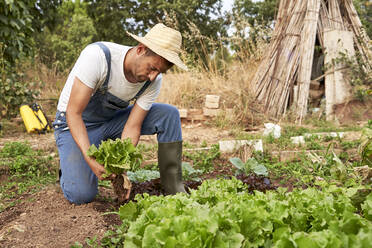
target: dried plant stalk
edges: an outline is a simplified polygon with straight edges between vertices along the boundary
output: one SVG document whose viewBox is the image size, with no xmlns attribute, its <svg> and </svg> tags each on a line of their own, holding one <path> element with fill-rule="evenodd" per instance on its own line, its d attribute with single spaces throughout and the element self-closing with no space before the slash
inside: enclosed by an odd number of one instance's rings
<svg viewBox="0 0 372 248">
<path fill-rule="evenodd" d="M 307 104 L 308 100 L 311 77 L 312 68 L 314 51 L 315 43 L 317 28 L 317 23 L 319 15 L 320 7 L 320 0 L 307 0 L 307 11 L 306 16 L 304 22 L 304 29 L 301 36 L 301 41 L 300 49 L 301 57 L 300 61 L 299 72 L 297 82 L 298 86 L 299 93 L 298 91 L 297 108 L 297 115 L 299 118 L 300 123 L 307 112 Z"/>
</svg>

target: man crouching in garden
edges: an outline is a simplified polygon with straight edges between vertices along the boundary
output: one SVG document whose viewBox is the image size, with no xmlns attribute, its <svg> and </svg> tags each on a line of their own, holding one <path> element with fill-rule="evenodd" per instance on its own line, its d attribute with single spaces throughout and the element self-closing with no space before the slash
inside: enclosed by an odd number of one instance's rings
<svg viewBox="0 0 372 248">
<path fill-rule="evenodd" d="M 53 126 L 55 130 L 55 136 L 60 158 L 60 184 L 65 197 L 72 203 L 79 204 L 91 202 L 95 197 L 98 191 L 98 179 L 103 180 L 104 167 L 93 158 L 86 155 L 88 148 L 94 143 L 97 147 L 103 140 L 119 138 L 123 139 L 130 138 L 133 144 L 137 145 L 140 135 L 148 135 L 157 134 L 158 146 L 158 162 L 162 186 L 167 194 L 174 194 L 178 192 L 185 192 L 182 180 L 181 159 L 182 155 L 182 136 L 179 112 L 175 107 L 165 104 L 154 103 L 160 91 L 162 76 L 174 64 L 187 71 L 187 68 L 178 56 L 181 48 L 182 38 L 179 32 L 162 24 L 156 24 L 143 38 L 127 33 L 140 43 L 136 47 L 130 47 L 108 42 L 99 42 L 88 45 L 81 53 L 68 77 L 59 99 L 56 116 Z M 131 100 L 136 100 L 133 105 L 128 104 Z"/>
</svg>

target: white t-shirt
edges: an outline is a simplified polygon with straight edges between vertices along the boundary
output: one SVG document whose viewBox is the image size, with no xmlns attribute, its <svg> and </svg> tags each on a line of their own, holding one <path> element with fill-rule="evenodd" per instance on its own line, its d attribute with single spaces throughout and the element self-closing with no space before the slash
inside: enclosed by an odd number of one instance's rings
<svg viewBox="0 0 372 248">
<path fill-rule="evenodd" d="M 62 112 L 66 111 L 73 83 L 75 77 L 79 78 L 82 83 L 93 89 L 97 89 L 104 83 L 107 73 L 107 62 L 103 51 L 97 44 L 90 44 L 81 53 L 69 75 L 58 102 L 57 109 Z M 145 83 L 146 82 L 136 83 L 131 83 L 125 78 L 123 68 L 124 59 L 126 54 L 131 47 L 121 45 L 109 42 L 102 42 L 109 48 L 111 55 L 111 67 L 110 78 L 108 84 L 108 90 L 110 93 L 123 100 L 128 101 L 135 96 Z M 160 73 L 158 76 L 141 95 L 136 102 L 141 108 L 147 111 L 151 108 L 152 104 L 157 98 L 160 91 L 162 77 Z"/>
</svg>

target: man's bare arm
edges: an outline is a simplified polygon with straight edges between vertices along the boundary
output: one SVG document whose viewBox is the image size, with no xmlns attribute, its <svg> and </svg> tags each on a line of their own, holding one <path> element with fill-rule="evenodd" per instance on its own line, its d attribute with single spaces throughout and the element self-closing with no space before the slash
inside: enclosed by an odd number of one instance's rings
<svg viewBox="0 0 372 248">
<path fill-rule="evenodd" d="M 121 138 L 124 139 L 129 137 L 134 145 L 137 145 L 140 137 L 142 124 L 148 112 L 149 111 L 143 110 L 139 105 L 135 104 L 131 111 L 131 112 L 125 125 L 122 133 Z"/>
<path fill-rule="evenodd" d="M 98 163 L 95 159 L 86 155 L 86 153 L 91 144 L 90 143 L 85 125 L 82 118 L 82 114 L 84 110 L 88 104 L 92 94 L 93 90 L 84 84 L 76 77 L 75 77 L 66 111 L 66 117 L 69 128 L 72 136 L 82 153 L 86 161 L 94 173 L 100 180 L 105 179 L 101 177 L 105 171 L 103 166 Z"/>
</svg>

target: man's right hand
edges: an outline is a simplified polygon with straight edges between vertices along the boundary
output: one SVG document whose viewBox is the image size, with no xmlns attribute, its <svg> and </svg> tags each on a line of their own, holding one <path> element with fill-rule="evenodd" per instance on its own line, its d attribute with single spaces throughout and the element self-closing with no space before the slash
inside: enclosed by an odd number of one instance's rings
<svg viewBox="0 0 372 248">
<path fill-rule="evenodd" d="M 85 158 L 90 167 L 95 175 L 96 175 L 99 180 L 110 180 L 114 178 L 115 176 L 114 174 L 107 177 L 103 177 L 103 175 L 105 172 L 104 166 L 103 166 L 99 163 L 92 157 L 87 156 L 86 158 Z"/>
</svg>

